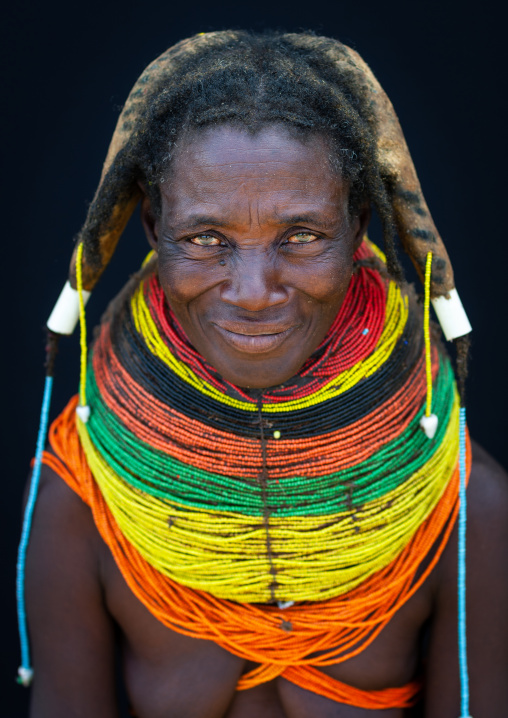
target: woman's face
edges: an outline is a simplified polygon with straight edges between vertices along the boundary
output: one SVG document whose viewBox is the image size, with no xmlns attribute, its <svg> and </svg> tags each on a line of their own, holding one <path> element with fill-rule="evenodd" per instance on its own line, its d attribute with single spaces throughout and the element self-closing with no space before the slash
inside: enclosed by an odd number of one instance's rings
<svg viewBox="0 0 508 718">
<path fill-rule="evenodd" d="M 348 185 L 330 168 L 328 143 L 318 135 L 301 142 L 280 126 L 268 127 L 253 136 L 235 127 L 224 126 L 190 134 L 179 146 L 172 161 L 169 180 L 161 185 L 162 210 L 160 218 L 153 220 L 148 199 L 144 200 L 142 214 L 147 237 L 158 254 L 160 281 L 168 301 L 194 348 L 227 380 L 240 387 L 263 388 L 281 384 L 296 373 L 325 336 L 345 296 L 352 272 L 352 257 L 366 230 L 368 210 L 352 221 L 348 214 Z"/>
</svg>

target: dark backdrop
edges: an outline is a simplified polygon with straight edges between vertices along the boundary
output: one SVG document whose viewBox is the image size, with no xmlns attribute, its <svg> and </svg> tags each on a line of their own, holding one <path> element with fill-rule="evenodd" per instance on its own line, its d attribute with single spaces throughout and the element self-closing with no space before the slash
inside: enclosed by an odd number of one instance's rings
<svg viewBox="0 0 508 718">
<path fill-rule="evenodd" d="M 507 335 L 505 302 L 507 249 L 504 234 L 505 192 L 506 107 L 503 23 L 492 2 L 477 3 L 474 14 L 463 2 L 352 0 L 327 4 L 320 0 L 269 2 L 187 2 L 79 0 L 75 2 L 17 3 L 4 16 L 0 42 L 2 81 L 2 174 L 4 206 L 2 213 L 2 304 L 4 317 L 2 419 L 7 461 L 2 478 L 3 536 L 0 716 L 12 718 L 26 715 L 27 692 L 15 685 L 14 678 L 19 661 L 15 621 L 14 576 L 21 494 L 35 442 L 43 383 L 43 326 L 66 277 L 73 237 L 79 228 L 93 193 L 120 107 L 136 77 L 148 62 L 177 40 L 197 32 L 228 28 L 311 30 L 334 36 L 356 48 L 373 67 L 398 111 L 429 206 L 455 265 L 457 285 L 475 330 L 468 413 L 472 434 L 508 466 L 508 441 L 505 418 L 507 395 Z M 89 305 L 88 320 L 95 323 L 107 301 L 139 263 L 147 249 L 136 217 Z M 58 360 L 53 417 L 76 389 L 78 377 L 77 336 L 65 341 Z"/>
</svg>

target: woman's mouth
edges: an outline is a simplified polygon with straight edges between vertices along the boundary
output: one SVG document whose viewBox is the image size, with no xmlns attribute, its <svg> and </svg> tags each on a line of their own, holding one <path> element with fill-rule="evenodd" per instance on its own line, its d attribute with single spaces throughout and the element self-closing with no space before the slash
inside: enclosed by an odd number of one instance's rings
<svg viewBox="0 0 508 718">
<path fill-rule="evenodd" d="M 281 330 L 267 327 L 253 326 L 236 326 L 228 328 L 214 323 L 215 327 L 226 342 L 235 349 L 243 353 L 258 354 L 271 352 L 282 344 L 292 332 L 295 327 L 294 326 Z"/>
</svg>

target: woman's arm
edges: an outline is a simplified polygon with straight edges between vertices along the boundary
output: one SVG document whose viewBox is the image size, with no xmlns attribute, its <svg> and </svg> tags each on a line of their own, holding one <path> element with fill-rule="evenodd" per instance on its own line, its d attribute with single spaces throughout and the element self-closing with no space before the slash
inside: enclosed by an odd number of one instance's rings
<svg viewBox="0 0 508 718">
<path fill-rule="evenodd" d="M 467 494 L 467 565 L 466 574 L 467 596 L 467 647 L 470 683 L 470 715 L 474 718 L 504 718 L 508 713 L 508 477 L 501 467 L 480 447 L 473 445 L 474 462 Z M 429 647 L 425 714 L 426 718 L 456 718 L 460 717 L 457 635 L 457 530 L 456 527 L 438 568 L 438 591 Z"/>
<path fill-rule="evenodd" d="M 39 496 L 37 502 L 27 558 L 26 577 L 27 607 L 34 667 L 30 718 L 115 718 L 117 714 L 115 691 L 113 623 L 105 607 L 100 577 L 101 541 L 88 508 L 74 492 L 49 467 L 43 467 Z"/>
</svg>

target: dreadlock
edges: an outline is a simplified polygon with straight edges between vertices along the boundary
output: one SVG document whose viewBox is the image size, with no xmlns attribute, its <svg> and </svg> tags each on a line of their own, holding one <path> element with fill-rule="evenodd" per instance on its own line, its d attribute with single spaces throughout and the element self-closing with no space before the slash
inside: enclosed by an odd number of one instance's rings
<svg viewBox="0 0 508 718">
<path fill-rule="evenodd" d="M 255 133 L 266 125 L 279 123 L 300 136 L 320 134 L 330 142 L 330 163 L 350 185 L 349 213 L 354 217 L 363 203 L 371 202 L 380 217 L 390 273 L 398 280 L 402 280 L 402 271 L 394 246 L 395 229 L 389 179 L 382 176 L 377 159 L 376 133 L 377 119 L 368 96 L 368 85 L 360 81 L 357 72 L 338 71 L 337 60 L 348 60 L 344 47 L 339 41 L 310 34 L 253 33 L 243 32 L 209 33 L 193 52 L 182 53 L 173 59 L 172 73 L 155 79 L 157 67 L 153 65 L 142 75 L 133 95 L 143 100 L 142 112 L 123 111 L 121 129 L 131 137 L 105 177 L 100 198 L 92 203 L 82 237 L 86 252 L 92 261 L 99 261 L 95 228 L 110 212 L 119 195 L 137 180 L 144 185 L 156 216 L 160 211 L 160 183 L 166 179 L 174 147 L 186 132 L 227 124 L 244 127 L 249 133 Z"/>
</svg>

